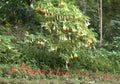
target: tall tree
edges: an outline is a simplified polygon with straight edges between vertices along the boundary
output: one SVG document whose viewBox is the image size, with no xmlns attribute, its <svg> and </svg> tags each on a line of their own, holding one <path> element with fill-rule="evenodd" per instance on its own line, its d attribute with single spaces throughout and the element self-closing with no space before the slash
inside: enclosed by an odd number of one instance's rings
<svg viewBox="0 0 120 84">
<path fill-rule="evenodd" d="M 100 44 L 99 44 L 101 48 L 102 46 L 102 42 L 103 38 L 102 31 L 102 0 L 99 0 L 98 3 L 98 9 L 99 21 L 99 27 L 100 39 Z"/>
</svg>

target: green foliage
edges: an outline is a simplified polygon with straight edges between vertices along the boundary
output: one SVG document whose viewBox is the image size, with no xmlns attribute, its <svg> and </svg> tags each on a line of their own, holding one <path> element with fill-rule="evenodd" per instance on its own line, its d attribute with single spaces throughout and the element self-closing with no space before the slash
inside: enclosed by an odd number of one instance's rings
<svg viewBox="0 0 120 84">
<path fill-rule="evenodd" d="M 64 2 L 57 0 L 53 1 L 55 2 L 51 1 L 39 1 L 36 5 L 36 11 L 41 19 L 41 26 L 40 31 L 46 38 L 50 38 L 48 42 L 50 43 L 50 48 L 56 51 L 57 55 L 66 61 L 66 65 L 68 63 L 71 56 L 72 54 L 73 56 L 76 55 L 77 57 L 77 53 L 78 47 L 76 46 L 83 46 L 87 47 L 94 43 L 96 41 L 95 37 L 95 33 L 93 33 L 91 29 L 88 29 L 89 21 L 88 17 L 84 16 L 80 10 L 75 6 L 72 4 Z"/>
<path fill-rule="evenodd" d="M 120 37 L 116 36 L 118 37 L 114 37 L 114 40 L 112 46 L 111 45 L 112 50 L 117 51 L 119 51 L 120 49 L 120 44 L 119 40 L 120 42 Z"/>
<path fill-rule="evenodd" d="M 32 33 L 26 33 L 23 41 L 17 43 L 19 43 L 20 44 L 19 49 L 20 52 L 24 54 L 21 55 L 21 59 L 24 61 L 29 62 L 33 64 L 37 64 L 38 66 L 48 68 L 50 67 L 55 68 L 59 66 L 60 67 L 65 67 L 65 63 L 66 65 L 68 64 L 70 59 L 71 59 L 71 55 L 73 57 L 78 57 L 78 53 L 80 45 L 81 46 L 85 47 L 84 48 L 94 44 L 94 42 L 96 42 L 95 34 L 92 29 L 88 29 L 89 22 L 89 18 L 87 16 L 83 15 L 81 11 L 79 11 L 79 9 L 71 3 L 68 3 L 57 0 L 55 1 L 49 1 L 45 0 L 47 1 L 39 1 L 35 4 L 36 16 L 37 17 L 41 19 L 37 28 L 39 27 L 39 31 L 38 29 L 37 32 L 31 31 Z M 32 34 L 33 32 L 35 34 Z"/>
<path fill-rule="evenodd" d="M 57 53 L 57 51 L 51 48 L 51 45 L 54 45 L 50 42 L 51 40 L 51 38 L 48 38 L 43 35 L 39 33 L 35 35 L 29 33 L 27 31 L 23 42 L 20 42 L 20 46 L 19 48 L 22 53 L 21 58 L 19 58 L 23 61 L 27 61 L 25 62 L 31 63 L 36 66 L 36 65 L 44 69 L 54 68 L 54 69 L 58 67 L 65 68 L 65 63 L 63 59 L 61 59 L 62 57 L 59 57 L 59 53 Z M 104 49 L 96 49 L 92 47 L 85 48 L 82 46 L 77 46 L 77 53 L 77 57 L 75 54 L 70 56 L 68 65 L 71 71 L 72 70 L 78 70 L 85 69 L 90 70 L 95 72 L 100 71 L 106 72 L 119 73 L 119 66 L 120 68 L 119 61 L 120 57 L 119 53 L 115 52 L 111 52 Z M 72 52 L 75 53 L 76 53 L 76 52 Z M 65 55 L 62 56 L 64 57 Z"/>
<path fill-rule="evenodd" d="M 12 39 L 15 37 L 3 35 L 0 35 L 0 62 L 3 63 L 14 63 L 18 61 L 20 54 L 17 49 L 16 49 L 14 44 L 12 43 Z"/>
<path fill-rule="evenodd" d="M 36 66 L 36 65 L 42 68 L 43 68 L 47 69 L 51 67 L 51 68 L 55 68 L 59 66 L 59 67 L 63 67 L 64 63 L 64 62 L 59 56 L 58 58 L 58 53 L 55 52 L 57 51 L 52 48 L 51 47 L 52 43 L 51 45 L 50 38 L 48 38 L 43 35 L 39 33 L 35 35 L 36 34 L 31 34 L 27 32 L 26 32 L 25 36 L 24 41 L 18 42 L 20 46 L 19 47 L 19 51 L 22 53 L 20 59 L 23 61 L 30 63 L 32 63 L 32 65 Z"/>
<path fill-rule="evenodd" d="M 98 4 L 96 0 L 76 0 L 76 5 L 80 8 L 78 9 L 82 10 L 83 13 L 89 17 L 90 17 L 90 25 L 89 26 L 93 28 L 94 28 L 95 32 L 99 34 L 99 30 L 98 27 L 99 23 L 98 10 Z"/>
<path fill-rule="evenodd" d="M 115 15 L 117 16 L 114 16 L 114 18 L 110 20 L 109 24 L 105 27 L 108 27 L 106 29 L 106 33 L 105 31 L 106 34 L 106 38 L 105 36 L 106 41 L 111 42 L 109 43 L 114 42 L 114 38 L 119 36 L 120 34 L 120 20 L 119 22 L 120 16 L 119 15 Z M 110 39 L 107 39 L 108 38 Z"/>
<path fill-rule="evenodd" d="M 112 52 L 111 52 L 108 54 L 108 58 L 111 60 L 112 64 L 112 72 L 115 73 L 120 73 L 120 59 L 119 61 L 120 57 L 120 52 L 118 51 L 119 52 L 114 51 Z"/>
<path fill-rule="evenodd" d="M 119 12 L 120 14 L 120 6 L 116 4 L 120 4 L 119 0 L 113 0 L 115 1 L 111 0 L 107 0 L 107 3 L 105 0 L 103 3 L 103 22 L 104 20 L 103 27 L 104 27 L 103 30 L 104 39 L 108 42 L 113 42 L 114 38 L 113 40 L 114 37 L 119 35 L 119 31 L 120 23 L 119 18 L 120 20 Z"/>
<path fill-rule="evenodd" d="M 69 65 L 70 69 L 76 70 L 80 70 L 78 69 L 83 70 L 81 69 L 85 70 L 83 69 L 87 70 L 85 69 L 90 70 L 95 72 L 99 71 L 106 72 L 116 73 L 119 73 L 120 61 L 119 62 L 120 57 L 119 53 L 115 52 L 111 52 L 106 50 L 106 49 L 103 48 L 99 49 L 92 49 L 88 48 L 90 49 L 85 49 L 79 50 L 79 54 L 78 58 L 72 58 L 70 62 L 70 67 Z"/>
<path fill-rule="evenodd" d="M 3 23 L 9 23 L 13 24 L 23 22 L 24 23 L 28 22 L 33 18 L 34 14 L 34 13 L 33 9 L 28 6 L 27 1 L 28 0 L 20 0 L 22 1 L 18 0 L 13 1 L 15 0 L 1 0 L 0 3 L 0 19 L 1 23 L 5 24 Z"/>
</svg>

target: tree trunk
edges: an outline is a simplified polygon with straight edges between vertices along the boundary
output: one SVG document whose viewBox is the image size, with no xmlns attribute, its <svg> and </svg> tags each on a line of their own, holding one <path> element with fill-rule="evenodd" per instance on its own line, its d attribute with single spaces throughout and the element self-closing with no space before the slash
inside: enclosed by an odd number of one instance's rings
<svg viewBox="0 0 120 84">
<path fill-rule="evenodd" d="M 99 44 L 101 48 L 102 46 L 102 42 L 103 38 L 102 33 L 102 0 L 100 0 L 98 1 L 99 5 L 98 9 L 99 17 L 99 27 L 100 39 L 100 43 Z"/>
<path fill-rule="evenodd" d="M 86 0 L 82 0 L 83 4 L 83 13 L 86 14 L 87 5 L 87 1 Z"/>
</svg>

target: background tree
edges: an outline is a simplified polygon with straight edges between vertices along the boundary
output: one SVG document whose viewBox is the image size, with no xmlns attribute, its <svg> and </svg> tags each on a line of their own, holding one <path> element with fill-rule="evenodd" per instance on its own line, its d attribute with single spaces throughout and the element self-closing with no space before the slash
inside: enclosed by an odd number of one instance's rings
<svg viewBox="0 0 120 84">
<path fill-rule="evenodd" d="M 38 1 L 36 5 L 36 11 L 39 18 L 41 18 L 40 27 L 40 33 L 47 38 L 47 42 L 50 44 L 44 44 L 49 47 L 49 51 L 54 53 L 58 55 L 57 56 L 62 58 L 62 59 L 66 61 L 66 64 L 68 64 L 71 57 L 78 57 L 77 51 L 78 53 L 78 48 L 83 47 L 88 47 L 93 44 L 96 40 L 95 37 L 95 33 L 92 32 L 92 29 L 88 29 L 89 22 L 89 18 L 85 16 L 84 15 L 77 7 L 72 4 L 74 3 L 68 3 L 61 1 L 57 0 L 53 1 L 49 1 L 45 0 L 47 1 Z"/>
<path fill-rule="evenodd" d="M 102 25 L 103 21 L 102 23 L 102 0 L 99 0 L 98 3 L 99 4 L 98 9 L 99 21 L 99 26 L 100 38 L 100 45 L 99 43 L 100 47 L 102 47 L 102 42 L 103 38 L 102 29 L 103 26 Z"/>
</svg>

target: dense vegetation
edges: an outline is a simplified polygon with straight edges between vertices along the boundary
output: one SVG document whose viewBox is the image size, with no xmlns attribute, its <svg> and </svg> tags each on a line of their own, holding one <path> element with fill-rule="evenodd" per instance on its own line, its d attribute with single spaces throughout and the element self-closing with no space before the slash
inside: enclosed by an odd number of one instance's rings
<svg viewBox="0 0 120 84">
<path fill-rule="evenodd" d="M 99 29 L 98 4 L 95 0 L 62 0 L 64 1 L 56 0 L 0 0 L 0 64 L 3 64 L 7 66 L 11 66 L 13 65 L 20 66 L 22 62 L 26 63 L 26 64 L 36 68 L 40 68 L 43 70 L 56 69 L 60 67 L 62 71 L 86 70 L 94 72 L 100 71 L 104 73 L 109 73 L 120 74 L 120 33 L 119 28 L 120 30 L 120 5 L 115 4 L 120 4 L 119 0 L 104 0 L 103 3 L 103 40 L 102 47 L 99 47 L 99 38 L 100 34 Z"/>
</svg>

